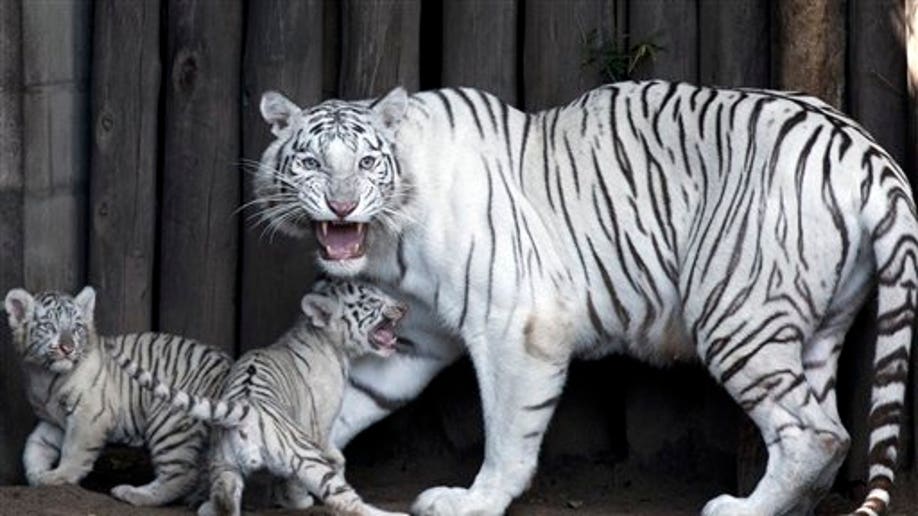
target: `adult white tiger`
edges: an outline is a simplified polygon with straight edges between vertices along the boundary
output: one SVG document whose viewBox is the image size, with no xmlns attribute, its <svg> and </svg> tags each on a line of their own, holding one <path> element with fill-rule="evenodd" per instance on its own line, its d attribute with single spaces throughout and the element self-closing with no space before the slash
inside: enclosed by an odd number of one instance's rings
<svg viewBox="0 0 918 516">
<path fill-rule="evenodd" d="M 420 495 L 413 508 L 419 514 L 499 514 L 525 489 L 534 471 L 542 436 L 561 392 L 571 357 L 623 352 L 658 364 L 697 357 L 750 415 L 763 433 L 770 454 L 765 474 L 749 498 L 717 497 L 704 506 L 705 515 L 806 513 L 833 478 L 850 442 L 835 407 L 834 378 L 843 336 L 872 286 L 879 285 L 879 323 L 870 436 L 870 492 L 859 513 L 884 512 L 896 458 L 915 302 L 918 225 L 907 179 L 890 157 L 856 124 L 816 99 L 795 94 L 746 90 L 722 90 L 656 81 L 613 84 L 589 92 L 566 106 L 533 114 L 522 113 L 486 93 L 470 89 L 448 89 L 408 95 L 400 88 L 373 103 L 330 101 L 304 111 L 278 93 L 265 93 L 260 107 L 276 138 L 265 151 L 254 185 L 271 222 L 299 235 L 313 226 L 321 248 L 319 263 L 331 275 L 362 276 L 392 287 L 432 314 L 412 337 L 409 320 L 404 333 L 423 350 L 402 360 L 359 365 L 336 432 L 340 444 L 387 410 L 385 400 L 410 400 L 457 351 L 448 335 L 459 335 L 476 368 L 485 416 L 486 444 L 483 466 L 470 488 L 433 488 Z"/>
</svg>

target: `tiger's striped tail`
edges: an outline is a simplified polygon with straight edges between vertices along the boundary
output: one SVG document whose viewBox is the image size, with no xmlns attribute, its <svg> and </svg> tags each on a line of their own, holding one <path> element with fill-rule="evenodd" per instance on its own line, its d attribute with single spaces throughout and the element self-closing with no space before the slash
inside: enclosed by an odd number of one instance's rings
<svg viewBox="0 0 918 516">
<path fill-rule="evenodd" d="M 237 427 L 244 420 L 250 409 L 249 404 L 229 401 L 217 400 L 206 397 L 193 395 L 183 390 L 175 388 L 165 383 L 132 359 L 127 352 L 119 351 L 108 345 L 107 349 L 111 358 L 119 367 L 142 387 L 150 391 L 155 398 L 168 402 L 172 406 L 194 418 L 211 424 L 229 428 Z"/>
<path fill-rule="evenodd" d="M 878 278 L 878 309 L 876 349 L 873 366 L 874 371 L 869 418 L 868 496 L 854 514 L 861 516 L 879 516 L 887 511 L 899 453 L 900 434 L 904 421 L 904 409 L 910 349 L 916 312 L 916 290 L 918 286 L 918 221 L 907 181 L 899 171 L 886 168 L 881 175 L 879 188 L 875 199 L 883 204 L 879 206 L 867 206 L 864 212 L 872 238 Z"/>
</svg>

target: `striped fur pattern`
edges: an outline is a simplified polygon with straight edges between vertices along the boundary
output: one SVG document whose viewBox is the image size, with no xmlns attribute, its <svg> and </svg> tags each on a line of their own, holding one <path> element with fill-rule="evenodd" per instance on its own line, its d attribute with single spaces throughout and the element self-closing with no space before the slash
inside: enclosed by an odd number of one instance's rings
<svg viewBox="0 0 918 516">
<path fill-rule="evenodd" d="M 16 345 L 24 363 L 28 398 L 40 421 L 27 440 L 23 456 L 26 474 L 30 485 L 76 484 L 87 474 L 106 443 L 118 443 L 149 448 L 156 475 L 153 481 L 143 486 L 120 485 L 112 489 L 112 496 L 141 507 L 161 505 L 183 498 L 194 499 L 201 479 L 199 464 L 206 457 L 209 432 L 206 425 L 174 410 L 137 386 L 111 357 L 126 357 L 169 383 L 196 395 L 216 395 L 232 362 L 225 354 L 195 341 L 165 334 L 145 333 L 109 337 L 96 335 L 93 324 L 95 291 L 87 286 L 75 298 L 59 292 L 46 292 L 33 296 L 23 289 L 13 289 L 6 296 L 5 305 Z"/>
<path fill-rule="evenodd" d="M 624 353 L 658 364 L 687 359 L 699 360 L 754 420 L 767 443 L 769 458 L 765 474 L 749 497 L 718 496 L 703 508 L 706 515 L 808 513 L 831 483 L 851 441 L 837 414 L 834 386 L 837 362 L 844 336 L 874 284 L 879 291 L 879 326 L 870 425 L 870 494 L 860 514 L 884 512 L 897 457 L 915 300 L 918 223 L 909 185 L 901 169 L 859 125 L 815 98 L 793 93 L 708 88 L 660 81 L 614 83 L 588 92 L 567 105 L 533 114 L 520 112 L 485 92 L 460 87 L 408 95 L 400 88 L 371 103 L 326 103 L 307 109 L 263 110 L 277 137 L 263 155 L 259 181 L 295 182 L 289 162 L 321 138 L 332 141 L 316 159 L 325 163 L 322 195 L 360 172 L 361 153 L 335 141 L 334 123 L 312 131 L 314 117 L 335 121 L 343 105 L 362 126 L 361 138 L 386 142 L 393 156 L 395 189 L 408 193 L 354 216 L 297 204 L 317 228 L 319 243 L 358 242 L 362 254 L 320 253 L 317 260 L 330 275 L 359 275 L 389 286 L 433 315 L 440 328 L 431 334 L 459 334 L 475 366 L 483 403 L 486 439 L 484 463 L 471 488 L 431 488 L 413 506 L 418 515 L 499 514 L 529 485 L 544 432 L 561 393 L 571 357 Z M 336 432 L 344 440 L 387 410 L 372 401 L 410 398 L 443 365 L 434 360 L 415 380 L 390 389 L 386 379 L 411 372 L 402 362 L 387 368 L 367 364 L 360 387 L 350 389 L 340 420 L 359 422 Z M 382 224 L 373 213 L 399 213 Z"/>
<path fill-rule="evenodd" d="M 287 499 L 281 501 L 290 508 L 305 508 L 313 504 L 312 494 L 337 512 L 364 515 L 389 514 L 364 503 L 343 477 L 343 456 L 329 440 L 331 426 L 339 410 L 351 359 L 369 354 L 387 358 L 395 349 L 395 325 L 406 311 L 405 306 L 370 285 L 339 281 L 321 281 L 302 300 L 303 318 L 271 347 L 249 351 L 236 362 L 227 378 L 220 398 L 194 395 L 162 380 L 127 357 L 119 358 L 119 365 L 145 389 L 161 400 L 184 413 L 215 426 L 210 472 L 211 482 L 210 500 L 199 509 L 200 515 L 227 514 L 238 515 L 245 477 L 257 470 L 266 469 L 276 476 L 287 480 Z"/>
</svg>

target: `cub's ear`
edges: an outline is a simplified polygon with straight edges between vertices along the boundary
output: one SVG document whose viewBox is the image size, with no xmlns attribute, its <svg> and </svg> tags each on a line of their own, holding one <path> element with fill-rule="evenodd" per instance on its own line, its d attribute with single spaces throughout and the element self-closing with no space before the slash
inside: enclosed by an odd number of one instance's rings
<svg viewBox="0 0 918 516">
<path fill-rule="evenodd" d="M 390 130 L 394 130 L 402 120 L 407 110 L 408 100 L 408 95 L 404 87 L 398 86 L 384 96 L 377 99 L 370 105 L 370 109 L 374 111 L 379 117 L 384 127 Z"/>
<path fill-rule="evenodd" d="M 34 298 L 30 293 L 23 289 L 19 288 L 11 289 L 6 295 L 5 300 L 5 309 L 8 314 L 8 318 L 10 327 L 15 329 L 20 327 L 26 322 L 32 318 L 34 306 Z"/>
<path fill-rule="evenodd" d="M 86 286 L 75 296 L 74 300 L 78 307 L 79 307 L 86 322 L 92 322 L 94 319 L 94 312 L 96 293 L 92 286 Z"/>
<path fill-rule="evenodd" d="M 262 96 L 260 103 L 260 111 L 263 118 L 271 127 L 271 131 L 275 136 L 279 136 L 290 123 L 290 118 L 302 111 L 299 107 L 281 93 L 274 91 L 266 91 Z"/>
<path fill-rule="evenodd" d="M 319 328 L 327 327 L 331 322 L 332 318 L 336 315 L 337 307 L 337 303 L 328 297 L 317 294 L 311 293 L 305 295 L 302 299 L 301 304 L 301 308 L 307 319 L 312 326 Z"/>
</svg>

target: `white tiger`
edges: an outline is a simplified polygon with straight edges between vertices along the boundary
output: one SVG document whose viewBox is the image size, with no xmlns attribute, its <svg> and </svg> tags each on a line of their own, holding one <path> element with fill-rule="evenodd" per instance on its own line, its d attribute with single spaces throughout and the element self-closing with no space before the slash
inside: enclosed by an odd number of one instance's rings
<svg viewBox="0 0 918 516">
<path fill-rule="evenodd" d="M 233 366 L 218 399 L 212 395 L 194 395 L 147 371 L 129 355 L 114 357 L 121 367 L 145 389 L 177 410 L 215 426 L 210 471 L 211 480 L 210 499 L 197 511 L 201 515 L 239 515 L 245 475 L 264 468 L 286 481 L 287 492 L 283 504 L 292 508 L 305 508 L 313 505 L 312 494 L 339 513 L 369 516 L 390 515 L 365 503 L 343 477 L 344 457 L 330 441 L 330 430 L 340 408 L 352 358 L 366 355 L 388 357 L 396 351 L 396 325 L 405 313 L 406 307 L 370 285 L 331 280 L 318 282 L 300 303 L 304 314 L 299 322 L 271 346 L 246 352 Z"/>
<path fill-rule="evenodd" d="M 534 473 L 542 437 L 562 390 L 571 357 L 623 352 L 657 364 L 699 359 L 758 425 L 770 452 L 766 472 L 749 497 L 718 496 L 704 506 L 706 516 L 808 513 L 832 481 L 850 442 L 836 410 L 834 379 L 843 337 L 873 285 L 879 286 L 879 332 L 870 423 L 870 493 L 858 513 L 867 516 L 885 511 L 896 462 L 915 301 L 918 226 L 909 185 L 901 169 L 858 125 L 815 98 L 780 92 L 718 89 L 654 81 L 612 84 L 588 92 L 566 106 L 529 115 L 486 93 L 472 89 L 444 89 L 410 95 L 400 88 L 371 103 L 331 101 L 304 110 L 274 91 L 264 94 L 260 107 L 276 138 L 263 153 L 254 186 L 268 221 L 299 235 L 313 227 L 320 246 L 319 263 L 331 275 L 363 277 L 387 286 L 422 309 L 423 325 L 413 330 L 418 358 L 359 365 L 334 432 L 339 444 L 419 391 L 436 372 L 465 349 L 471 355 L 481 390 L 486 436 L 484 463 L 470 488 L 433 488 L 419 495 L 413 510 L 421 515 L 500 514 L 525 489 Z"/>
<path fill-rule="evenodd" d="M 14 344 L 23 360 L 28 398 L 40 421 L 26 441 L 23 458 L 27 480 L 32 485 L 75 484 L 88 473 L 106 443 L 121 443 L 134 446 L 147 445 L 157 477 L 145 486 L 118 485 L 111 490 L 112 495 L 131 504 L 143 506 L 163 505 L 183 497 L 194 500 L 201 478 L 199 465 L 206 457 L 209 432 L 206 425 L 178 412 L 141 389 L 111 360 L 112 355 L 129 357 L 159 377 L 184 390 L 201 395 L 217 395 L 231 364 L 230 358 L 222 352 L 189 339 L 165 334 L 145 333 L 110 337 L 97 335 L 94 326 L 95 291 L 88 286 L 74 297 L 56 292 L 46 292 L 33 296 L 21 288 L 7 292 L 5 304 Z"/>
</svg>

